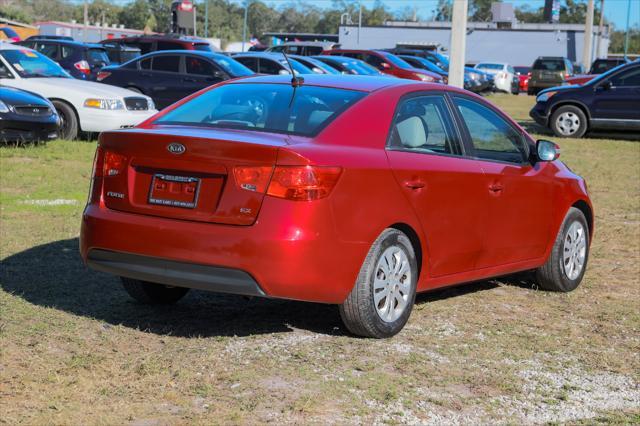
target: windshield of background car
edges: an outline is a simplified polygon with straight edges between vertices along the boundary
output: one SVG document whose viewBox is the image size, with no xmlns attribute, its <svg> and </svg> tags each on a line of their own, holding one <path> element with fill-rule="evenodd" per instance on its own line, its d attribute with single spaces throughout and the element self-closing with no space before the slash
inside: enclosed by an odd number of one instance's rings
<svg viewBox="0 0 640 426">
<path fill-rule="evenodd" d="M 517 72 L 521 74 L 526 74 L 530 72 L 530 67 L 527 67 L 517 66 L 513 68 L 517 71 L 515 72 Z"/>
<path fill-rule="evenodd" d="M 625 63 L 623 62 L 606 61 L 608 60 L 601 61 L 597 60 L 593 63 L 592 67 L 589 72 L 591 74 L 601 74 L 619 65 Z"/>
<path fill-rule="evenodd" d="M 482 69 L 493 70 L 501 70 L 505 67 L 503 65 L 499 64 L 485 63 L 481 63 L 476 66 L 476 68 Z"/>
<path fill-rule="evenodd" d="M 313 71 L 299 62 L 298 62 L 294 59 L 289 58 L 289 62 L 291 63 L 291 66 L 296 74 L 313 74 Z M 289 67 L 286 60 L 282 59 L 278 61 L 287 69 L 289 69 Z"/>
<path fill-rule="evenodd" d="M 366 96 L 366 92 L 313 86 L 302 86 L 295 88 L 288 84 L 262 84 L 241 83 L 225 85 L 207 92 L 181 105 L 156 120 L 153 124 L 197 126 L 250 130 L 312 136 L 316 134 L 330 122 L 360 99 Z"/>
<path fill-rule="evenodd" d="M 537 59 L 534 63 L 532 68 L 535 70 L 554 71 L 565 71 L 565 62 L 561 59 Z"/>
<path fill-rule="evenodd" d="M 59 77 L 70 78 L 70 75 L 63 70 L 58 64 L 40 53 L 31 50 L 23 49 L 18 50 L 4 50 L 0 51 L 0 55 L 9 63 L 19 76 L 24 78 L 39 77 Z"/>
<path fill-rule="evenodd" d="M 109 64 L 110 60 L 105 49 L 97 48 L 90 48 L 87 53 L 88 61 L 90 65 L 101 64 Z"/>
<path fill-rule="evenodd" d="M 410 64 L 397 56 L 389 53 L 386 53 L 382 55 L 386 60 L 390 62 L 394 65 L 401 68 L 413 68 Z"/>
<path fill-rule="evenodd" d="M 220 57 L 216 56 L 215 61 L 223 70 L 233 77 L 237 77 L 253 75 L 254 72 L 239 62 L 231 58 L 221 55 L 218 56 Z"/>
<path fill-rule="evenodd" d="M 130 50 L 123 50 L 120 52 L 121 60 L 122 63 L 127 62 L 141 56 L 140 50 L 138 49 L 132 49 Z"/>
<path fill-rule="evenodd" d="M 628 64 L 621 64 L 614 68 L 597 76 L 594 78 L 584 83 L 584 86 L 597 84 L 598 83 L 608 78 L 613 74 L 617 72 L 620 69 L 626 66 Z"/>
</svg>

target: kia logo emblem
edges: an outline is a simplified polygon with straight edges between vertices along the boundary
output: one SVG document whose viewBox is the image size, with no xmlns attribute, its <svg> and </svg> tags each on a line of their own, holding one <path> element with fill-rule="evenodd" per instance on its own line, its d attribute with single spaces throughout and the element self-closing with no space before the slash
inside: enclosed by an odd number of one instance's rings
<svg viewBox="0 0 640 426">
<path fill-rule="evenodd" d="M 186 150 L 185 146 L 179 143 L 172 143 L 167 146 L 167 149 L 170 153 L 175 154 L 183 154 Z"/>
</svg>

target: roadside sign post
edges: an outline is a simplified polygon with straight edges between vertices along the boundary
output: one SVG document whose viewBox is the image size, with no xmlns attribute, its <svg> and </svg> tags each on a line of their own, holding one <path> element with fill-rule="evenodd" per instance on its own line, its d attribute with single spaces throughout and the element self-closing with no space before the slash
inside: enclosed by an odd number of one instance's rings
<svg viewBox="0 0 640 426">
<path fill-rule="evenodd" d="M 593 28 L 594 8 L 594 0 L 588 0 L 586 19 L 584 34 L 583 57 L 583 65 L 584 69 L 589 69 L 591 62 Z"/>
</svg>

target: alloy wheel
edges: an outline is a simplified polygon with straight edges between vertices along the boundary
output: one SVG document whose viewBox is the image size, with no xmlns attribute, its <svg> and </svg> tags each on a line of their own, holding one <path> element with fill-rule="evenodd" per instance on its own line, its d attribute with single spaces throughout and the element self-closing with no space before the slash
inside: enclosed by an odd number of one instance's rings
<svg viewBox="0 0 640 426">
<path fill-rule="evenodd" d="M 581 124 L 580 119 L 576 113 L 568 111 L 559 115 L 557 119 L 557 127 L 561 134 L 565 136 L 573 135 L 575 133 L 579 130 Z"/>
<path fill-rule="evenodd" d="M 571 280 L 577 279 L 580 275 L 584 266 L 586 255 L 586 235 L 584 226 L 578 221 L 574 221 L 570 226 L 565 236 L 563 247 L 562 265 L 565 275 Z"/>
<path fill-rule="evenodd" d="M 386 249 L 379 258 L 375 269 L 373 298 L 377 313 L 382 320 L 389 323 L 397 320 L 403 313 L 410 302 L 409 298 L 411 293 L 411 284 L 412 280 L 410 263 L 407 255 L 401 247 L 395 246 L 391 246 Z"/>
</svg>

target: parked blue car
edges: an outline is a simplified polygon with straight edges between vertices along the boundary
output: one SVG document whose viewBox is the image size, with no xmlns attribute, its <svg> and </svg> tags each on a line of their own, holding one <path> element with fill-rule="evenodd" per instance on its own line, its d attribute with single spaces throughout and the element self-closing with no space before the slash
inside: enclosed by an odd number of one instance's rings
<svg viewBox="0 0 640 426">
<path fill-rule="evenodd" d="M 33 49 L 55 61 L 66 71 L 75 78 L 79 79 L 95 81 L 98 73 L 104 65 L 109 65 L 110 61 L 106 50 L 102 45 L 85 43 L 60 39 L 30 37 L 29 39 L 15 44 L 18 44 Z"/>
</svg>

